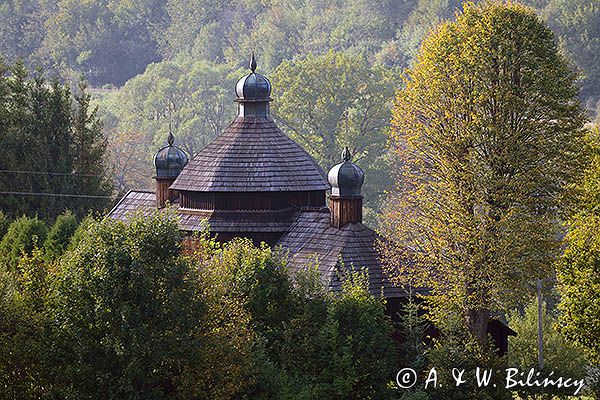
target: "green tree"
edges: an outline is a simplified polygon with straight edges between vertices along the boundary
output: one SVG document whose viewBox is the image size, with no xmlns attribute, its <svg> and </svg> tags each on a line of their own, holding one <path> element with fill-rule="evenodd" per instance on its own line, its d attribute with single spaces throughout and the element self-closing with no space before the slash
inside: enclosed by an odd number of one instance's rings
<svg viewBox="0 0 600 400">
<path fill-rule="evenodd" d="M 31 256 L 36 248 L 41 248 L 48 233 L 48 229 L 45 223 L 36 217 L 32 218 L 22 216 L 11 223 L 0 244 L 0 260 L 6 266 L 13 269 L 18 265 L 20 258 L 26 255 Z"/>
<path fill-rule="evenodd" d="M 432 399 L 439 400 L 513 400 L 512 392 L 505 389 L 505 369 L 513 365 L 507 365 L 505 357 L 498 356 L 491 340 L 483 344 L 463 329 L 462 320 L 450 317 L 443 328 L 441 338 L 435 339 L 427 353 L 430 364 L 436 369 L 438 376 L 438 386 L 430 386 L 426 391 Z M 476 372 L 477 368 L 493 371 L 489 385 L 480 387 L 477 383 Z M 467 381 L 458 387 L 452 373 L 454 368 L 465 369 L 464 377 Z M 427 379 L 426 373 L 422 379 Z"/>
<path fill-rule="evenodd" d="M 45 31 L 42 17 L 44 10 L 39 0 L 27 0 L 23 1 L 7 1 L 0 4 L 0 19 L 3 23 L 0 27 L 0 35 L 3 39 L 0 45 L 0 57 L 9 62 L 14 62 L 20 59 L 28 59 L 38 47 L 44 37 Z"/>
<path fill-rule="evenodd" d="M 170 22 L 160 42 L 161 52 L 165 58 L 187 57 L 221 63 L 226 62 L 241 66 L 252 49 L 260 56 L 260 65 L 265 70 L 273 70 L 283 61 L 307 54 L 325 54 L 331 49 L 338 51 L 349 51 L 355 54 L 365 53 L 371 55 L 379 50 L 382 42 L 392 40 L 405 14 L 409 13 L 412 0 L 404 1 L 387 0 L 375 3 L 364 0 L 317 1 L 281 0 L 258 4 L 251 0 L 215 2 L 211 0 L 178 1 L 172 0 L 167 5 Z"/>
<path fill-rule="evenodd" d="M 134 218 L 128 224 L 107 220 L 94 223 L 60 267 L 50 310 L 53 323 L 53 344 L 50 350 L 54 363 L 52 388 L 59 397 L 84 399 L 105 398 L 150 399 L 186 398 L 186 380 L 201 363 L 202 342 L 198 331 L 201 326 L 205 308 L 200 296 L 196 272 L 180 256 L 180 234 L 175 219 L 157 214 Z"/>
<path fill-rule="evenodd" d="M 32 400 L 41 398 L 47 390 L 48 385 L 47 374 L 53 366 L 45 363 L 48 352 L 48 338 L 46 328 L 48 321 L 46 311 L 46 307 L 50 286 L 50 268 L 44 261 L 43 253 L 36 249 L 31 256 L 25 256 L 20 259 L 16 268 L 10 272 L 4 266 L 0 266 L 0 334 L 0 397 L 7 399 L 17 399 Z"/>
<path fill-rule="evenodd" d="M 322 56 L 308 55 L 305 59 L 293 61 L 284 61 L 277 69 L 272 78 L 274 93 L 273 112 L 283 130 L 306 149 L 325 170 L 340 162 L 342 149 L 347 145 L 351 150 L 355 162 L 363 167 L 367 175 L 364 189 L 367 205 L 377 210 L 381 196 L 390 183 L 385 155 L 386 151 L 386 133 L 389 127 L 390 109 L 390 102 L 397 84 L 396 76 L 393 71 L 382 67 L 371 67 L 363 57 L 331 51 Z"/>
<path fill-rule="evenodd" d="M 407 302 L 402 308 L 397 327 L 397 332 L 400 336 L 400 343 L 399 348 L 401 364 L 403 368 L 411 368 L 416 371 L 424 371 L 428 363 L 426 354 L 427 346 L 426 342 L 429 325 L 424 315 L 424 307 L 417 300 L 411 292 Z M 402 400 L 411 399 L 411 395 L 418 398 L 419 394 L 423 394 L 420 388 L 403 392 Z"/>
<path fill-rule="evenodd" d="M 372 398 L 384 399 L 391 394 L 387 387 L 397 369 L 395 345 L 391 337 L 392 325 L 385 313 L 384 302 L 369 295 L 366 275 L 358 274 L 344 283 L 342 292 L 337 294 L 326 293 L 317 270 L 310 269 L 291 276 L 285 265 L 284 255 L 265 246 L 255 247 L 248 239 L 236 239 L 213 251 L 203 252 L 197 257 L 202 275 L 209 274 L 213 286 L 216 279 L 227 290 L 225 301 L 243 308 L 249 317 L 249 323 L 254 332 L 252 348 L 252 385 L 246 388 L 246 393 L 252 398 L 262 399 L 273 398 L 307 399 Z M 216 354 L 221 359 L 222 349 L 218 349 Z M 224 360 L 233 354 L 225 353 Z M 242 315 L 238 311 L 229 315 Z"/>
<path fill-rule="evenodd" d="M 132 1 L 130 0 L 100 1 L 59 0 L 46 16 L 44 38 L 35 54 L 35 58 L 48 68 L 75 82 L 83 74 L 88 81 L 95 85 L 113 84 L 121 85 L 130 78 L 142 72 L 149 63 L 158 61 L 157 46 L 154 36 L 160 31 L 160 23 L 165 15 L 164 2 L 155 0 Z"/>
<path fill-rule="evenodd" d="M 223 257 L 222 248 L 206 230 L 193 237 L 192 241 L 186 243 L 190 263 L 196 268 L 199 274 L 198 284 L 206 309 L 202 323 L 202 338 L 205 344 L 201 351 L 204 368 L 198 370 L 198 374 L 188 381 L 192 394 L 203 399 L 211 399 L 220 398 L 225 399 L 242 398 L 251 391 L 256 382 L 256 368 L 255 349 L 257 345 L 255 329 L 250 313 L 245 306 L 246 298 L 239 296 L 238 281 L 233 278 L 233 271 L 240 265 L 228 256 Z"/>
<path fill-rule="evenodd" d="M 36 214 L 48 221 L 52 221 L 66 209 L 73 209 L 81 216 L 85 215 L 88 209 L 102 209 L 107 203 L 107 198 L 89 198 L 85 195 L 107 196 L 111 193 L 107 177 L 102 178 L 102 191 L 86 192 L 94 189 L 93 185 L 81 185 L 85 174 L 100 174 L 99 169 L 102 164 L 97 161 L 102 155 L 103 149 L 97 144 L 102 134 L 94 113 L 86 105 L 87 94 L 82 94 L 75 99 L 80 105 L 74 109 L 70 90 L 55 80 L 48 82 L 37 73 L 30 77 L 22 62 L 11 66 L 0 66 L 2 73 L 0 77 L 0 104 L 1 128 L 0 143 L 5 151 L 0 164 L 0 191 L 4 192 L 0 200 L 0 208 L 11 217 Z"/>
<path fill-rule="evenodd" d="M 591 164 L 579 185 L 579 194 L 575 206 L 577 211 L 569 222 L 569 231 L 565 238 L 566 248 L 557 268 L 561 301 L 559 306 L 562 312 L 561 321 L 561 327 L 566 335 L 586 349 L 592 360 L 600 363 L 600 345 L 598 339 L 600 332 L 600 323 L 597 318 L 600 314 L 600 305 L 598 301 L 600 297 L 600 237 L 598 233 L 600 228 L 600 136 L 596 126 L 590 133 Z"/>
<path fill-rule="evenodd" d="M 399 283 L 408 278 L 432 289 L 433 318 L 436 324 L 443 324 L 434 311 L 451 310 L 462 315 L 465 328 L 483 344 L 485 340 L 490 310 L 501 310 L 528 297 L 535 278 L 548 276 L 559 249 L 559 221 L 566 189 L 580 175 L 585 159 L 582 151 L 584 115 L 577 100 L 576 76 L 558 50 L 554 36 L 533 10 L 519 5 L 495 2 L 482 5 L 468 5 L 454 23 L 443 24 L 426 39 L 414 67 L 408 72 L 405 88 L 399 92 L 393 114 L 394 129 L 391 138 L 396 154 L 398 179 L 396 192 L 387 207 L 384 231 L 391 240 L 382 245 Z M 414 263 L 403 262 L 409 257 Z"/>
<path fill-rule="evenodd" d="M 170 22 L 163 36 L 159 41 L 162 54 L 168 58 L 173 58 L 177 55 L 191 55 L 197 43 L 207 44 L 210 40 L 204 41 L 204 39 L 213 39 L 218 44 L 218 48 L 210 54 L 204 53 L 204 60 L 222 62 L 224 42 L 227 38 L 226 34 L 228 26 L 222 29 L 212 24 L 218 24 L 227 9 L 233 13 L 244 4 L 234 6 L 231 1 L 195 0 L 168 0 L 166 7 Z"/>
<path fill-rule="evenodd" d="M 409 66 L 416 57 L 419 48 L 422 41 L 432 29 L 442 22 L 451 19 L 457 8 L 459 8 L 462 2 L 461 0 L 420 0 L 411 2 L 405 6 L 413 5 L 412 8 L 401 27 L 396 34 L 396 38 L 384 46 L 380 52 L 376 55 L 380 61 L 388 65 L 393 65 L 405 67 Z"/>
<path fill-rule="evenodd" d="M 586 358 L 581 349 L 568 340 L 558 329 L 556 316 L 549 312 L 544 304 L 542 318 L 543 346 L 543 367 L 542 374 L 547 375 L 554 370 L 554 375 L 575 380 L 586 379 Z M 538 360 L 538 310 L 536 302 L 532 302 L 526 307 L 523 316 L 516 313 L 510 316 L 508 324 L 518 335 L 509 339 L 509 346 L 508 365 L 513 368 L 518 368 L 522 371 L 529 371 L 532 367 L 539 371 Z M 521 397 L 525 398 L 536 393 L 545 393 L 549 400 L 553 394 L 566 398 L 573 393 L 573 388 L 564 389 L 548 388 L 524 388 L 518 392 Z"/>
<path fill-rule="evenodd" d="M 71 172 L 71 165 L 69 140 L 70 136 L 70 106 L 69 90 L 61 86 L 56 82 L 47 82 L 39 76 L 30 77 L 22 62 L 10 67 L 4 67 L 0 85 L 0 113 L 3 117 L 1 143 L 6 152 L 1 162 L 0 186 L 4 192 L 47 193 L 63 193 L 69 181 L 64 175 L 52 175 Z M 38 213 L 51 220 L 62 211 L 61 206 L 68 199 L 50 196 L 10 194 L 1 197 L 1 207 L 11 217 Z"/>
<path fill-rule="evenodd" d="M 385 314 L 385 307 L 381 300 L 374 298 L 368 291 L 368 274 L 359 272 L 343 283 L 342 293 L 332 301 L 328 308 L 325 323 L 321 326 L 317 339 L 317 352 L 322 371 L 314 385 L 321 394 L 317 397 L 334 399 L 347 398 L 361 399 L 370 398 L 384 399 L 394 398 L 395 393 L 388 386 L 394 375 L 397 365 L 395 345 L 391 338 L 393 329 L 390 321 Z"/>
<path fill-rule="evenodd" d="M 70 211 L 66 211 L 66 212 L 58 216 L 55 222 L 50 229 L 43 246 L 47 257 L 50 259 L 54 259 L 59 257 L 64 253 L 68 246 L 72 237 L 76 231 L 79 225 L 76 216 Z"/>
<path fill-rule="evenodd" d="M 80 199 L 74 207 L 75 213 L 81 218 L 91 211 L 104 211 L 109 206 L 112 192 L 112 182 L 107 169 L 105 156 L 107 145 L 107 140 L 104 134 L 101 123 L 98 117 L 98 108 L 90 106 L 91 96 L 86 90 L 85 82 L 80 82 L 79 93 L 74 96 L 77 107 L 74 113 L 72 125 L 72 137 L 71 142 L 73 171 L 79 178 L 71 190 L 91 197 L 87 199 Z"/>
<path fill-rule="evenodd" d="M 546 5 L 540 11 L 559 38 L 561 46 L 578 67 L 582 78 L 582 88 L 581 95 L 588 103 L 589 108 L 595 107 L 597 102 L 600 98 L 600 45 L 600 6 L 597 2 L 585 0 L 548 0 Z"/>
</svg>

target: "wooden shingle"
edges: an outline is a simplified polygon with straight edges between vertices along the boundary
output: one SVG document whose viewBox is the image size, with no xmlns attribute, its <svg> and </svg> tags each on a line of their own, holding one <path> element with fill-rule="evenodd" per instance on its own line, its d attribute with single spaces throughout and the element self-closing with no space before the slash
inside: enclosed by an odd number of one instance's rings
<svg viewBox="0 0 600 400">
<path fill-rule="evenodd" d="M 406 290 L 392 283 L 382 265 L 376 246 L 377 234 L 371 229 L 361 223 L 350 223 L 345 225 L 340 229 L 330 226 L 330 210 L 324 207 L 320 210 L 304 210 L 299 213 L 294 222 L 278 243 L 282 248 L 288 252 L 288 265 L 291 271 L 296 271 L 316 264 L 321 275 L 330 290 L 337 291 L 341 290 L 341 281 L 348 271 L 366 269 L 369 279 L 369 292 L 376 297 L 397 298 L 408 296 Z"/>
<path fill-rule="evenodd" d="M 171 189 L 186 191 L 253 192 L 296 191 L 305 191 L 328 190 L 329 186 L 324 172 L 309 154 L 280 130 L 270 116 L 264 117 L 237 117 L 227 129 L 193 158 L 178 176 Z"/>
</svg>

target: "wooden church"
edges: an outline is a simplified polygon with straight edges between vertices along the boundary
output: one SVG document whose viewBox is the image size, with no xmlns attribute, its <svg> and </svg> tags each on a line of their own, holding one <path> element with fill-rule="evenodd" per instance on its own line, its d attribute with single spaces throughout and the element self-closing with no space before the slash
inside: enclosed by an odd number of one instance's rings
<svg viewBox="0 0 600 400">
<path fill-rule="evenodd" d="M 378 234 L 362 223 L 362 200 L 361 189 L 364 179 L 363 170 L 353 163 L 350 152 L 345 148 L 340 163 L 332 167 L 327 175 L 308 153 L 279 129 L 269 112 L 271 85 L 267 78 L 255 72 L 256 62 L 253 56 L 250 65 L 251 72 L 237 82 L 235 89 L 238 114 L 234 121 L 212 142 L 190 160 L 184 151 L 175 146 L 173 134 L 169 134 L 168 144 L 157 152 L 154 159 L 156 192 L 132 190 L 125 195 L 110 212 L 109 218 L 127 220 L 129 213 L 136 211 L 147 212 L 170 205 L 177 210 L 181 230 L 189 233 L 203 229 L 207 220 L 211 234 L 223 242 L 238 236 L 250 238 L 256 243 L 265 242 L 272 246 L 279 246 L 289 254 L 289 267 L 292 271 L 316 264 L 324 281 L 332 291 L 340 290 L 341 281 L 349 269 L 367 269 L 369 278 L 369 290 L 374 296 L 387 298 L 388 315 L 395 319 L 408 292 L 393 284 L 386 275 L 375 246 Z M 489 331 L 502 351 L 506 351 L 509 328 L 496 321 L 490 324 Z"/>
</svg>

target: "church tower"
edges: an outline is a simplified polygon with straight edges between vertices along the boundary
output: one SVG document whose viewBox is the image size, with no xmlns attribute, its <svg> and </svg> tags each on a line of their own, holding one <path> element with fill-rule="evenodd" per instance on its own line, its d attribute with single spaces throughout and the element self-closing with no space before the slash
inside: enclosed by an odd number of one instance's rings
<svg viewBox="0 0 600 400">
<path fill-rule="evenodd" d="M 301 207 L 325 207 L 325 194 L 329 187 L 323 171 L 310 155 L 278 128 L 270 114 L 269 105 L 271 101 L 271 83 L 266 77 L 256 72 L 257 64 L 253 54 L 250 62 L 250 73 L 242 77 L 235 86 L 236 102 L 238 106 L 238 114 L 234 121 L 211 143 L 197 154 L 179 174 L 170 188 L 179 192 L 179 210 L 183 223 L 201 218 L 208 220 L 211 233 L 216 234 L 219 240 L 225 241 L 235 237 L 249 237 L 256 243 L 264 242 L 274 245 L 289 227 Z"/>
<path fill-rule="evenodd" d="M 330 202 L 329 205 L 331 212 L 331 226 L 339 229 L 349 223 L 362 223 L 362 217 L 363 197 L 361 193 L 362 185 L 364 181 L 364 174 L 363 170 L 352 162 L 352 156 L 347 146 L 342 153 L 343 162 L 334 166 L 329 172 L 328 179 L 331 186 Z"/>
<path fill-rule="evenodd" d="M 170 188 L 179 174 L 188 163 L 188 157 L 184 151 L 174 145 L 174 136 L 169 131 L 168 144 L 157 152 L 154 157 L 154 163 L 156 171 L 154 178 L 156 182 L 156 202 L 158 208 L 164 208 L 167 202 L 173 202 L 177 197 L 178 193 Z"/>
</svg>

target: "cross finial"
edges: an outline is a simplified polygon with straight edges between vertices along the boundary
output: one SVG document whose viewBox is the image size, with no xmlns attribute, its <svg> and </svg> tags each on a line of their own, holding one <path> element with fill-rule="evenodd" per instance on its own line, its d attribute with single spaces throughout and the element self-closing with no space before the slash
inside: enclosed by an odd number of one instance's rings
<svg viewBox="0 0 600 400">
<path fill-rule="evenodd" d="M 352 157 L 351 153 L 348 147 L 346 146 L 342 153 L 342 157 L 345 162 L 350 161 Z"/>
<path fill-rule="evenodd" d="M 257 65 L 254 52 L 253 50 L 252 52 L 249 66 L 252 72 L 254 73 L 256 69 Z"/>
<path fill-rule="evenodd" d="M 174 141 L 174 137 L 172 133 L 172 127 L 170 122 L 169 124 L 169 131 L 168 142 L 169 146 L 173 146 Z"/>
</svg>

